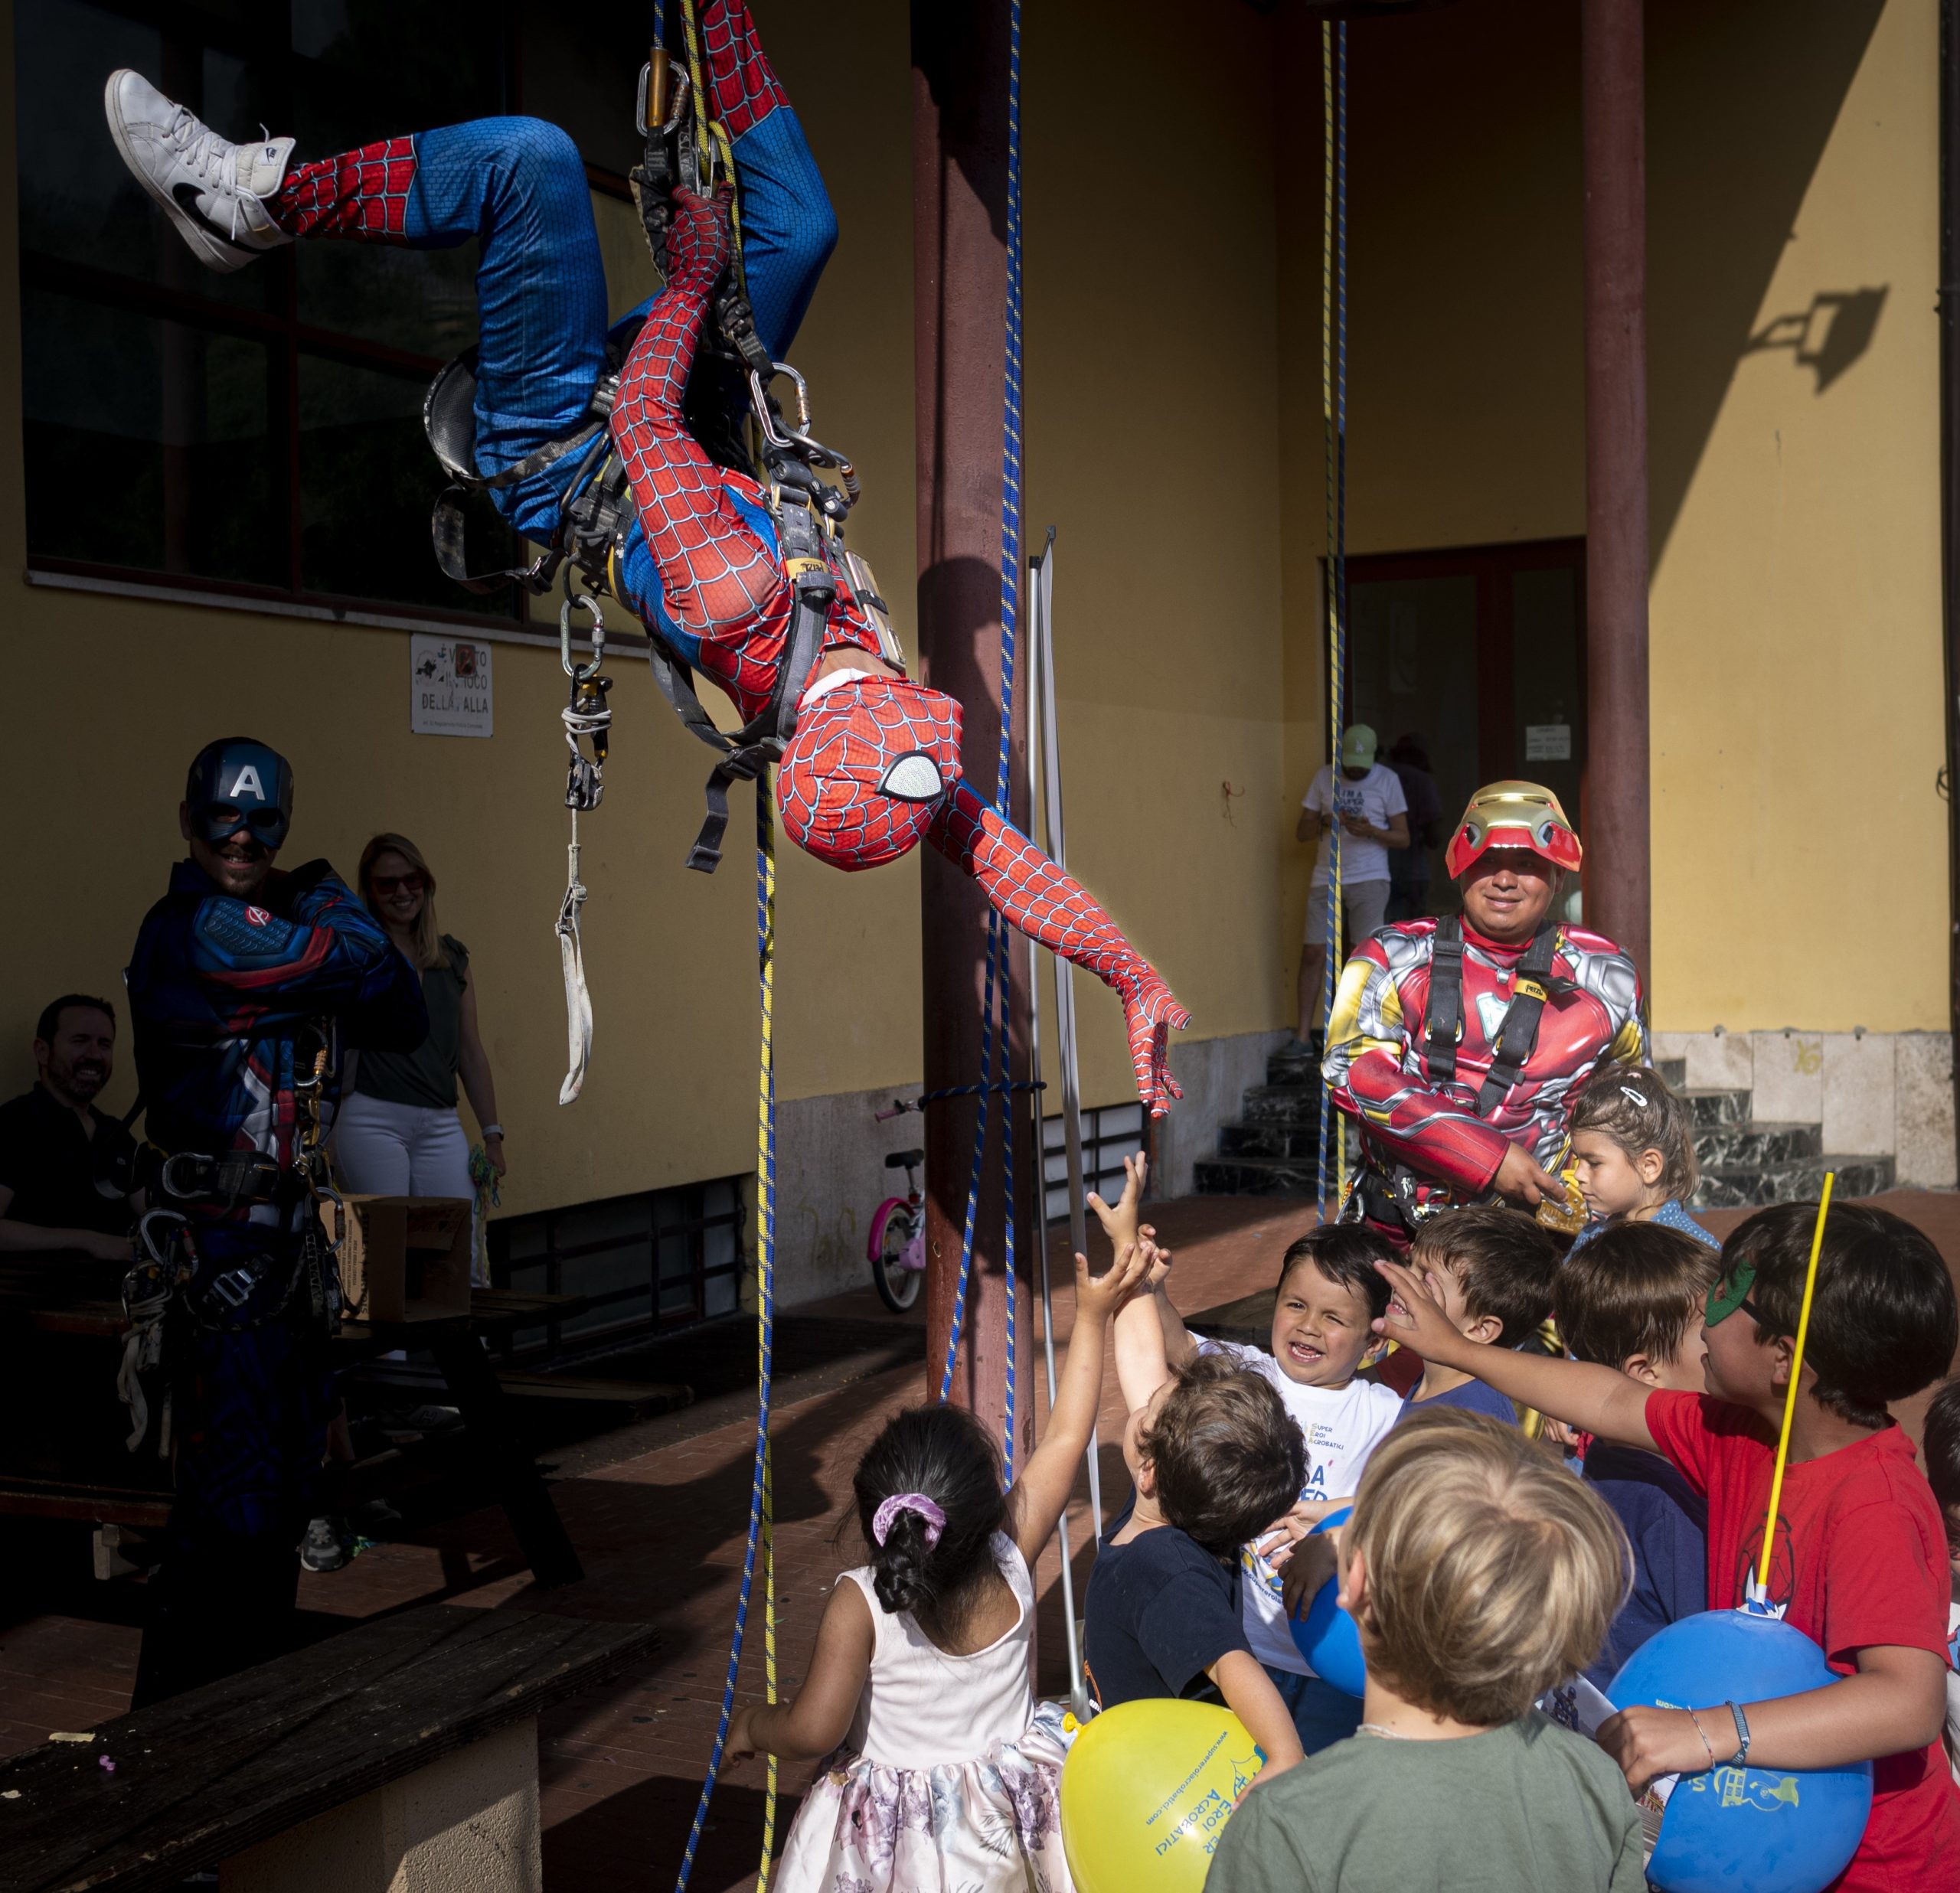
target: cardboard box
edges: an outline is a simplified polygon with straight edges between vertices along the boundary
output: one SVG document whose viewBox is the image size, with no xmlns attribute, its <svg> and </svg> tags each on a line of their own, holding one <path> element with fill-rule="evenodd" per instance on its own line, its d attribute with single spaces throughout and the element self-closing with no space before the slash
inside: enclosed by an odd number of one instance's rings
<svg viewBox="0 0 1960 1893">
<path fill-rule="evenodd" d="M 340 1238 L 339 1271 L 346 1318 L 379 1323 L 410 1322 L 466 1315 L 471 1309 L 472 1203 L 469 1199 L 348 1195 L 340 1206 L 325 1203 L 320 1211 L 330 1235 Z"/>
</svg>

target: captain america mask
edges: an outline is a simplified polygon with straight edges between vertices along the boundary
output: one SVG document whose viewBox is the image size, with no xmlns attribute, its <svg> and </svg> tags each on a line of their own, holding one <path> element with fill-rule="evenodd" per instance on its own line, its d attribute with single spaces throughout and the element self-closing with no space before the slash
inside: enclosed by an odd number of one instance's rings
<svg viewBox="0 0 1960 1893">
<path fill-rule="evenodd" d="M 282 847 L 289 829 L 292 798 L 292 774 L 286 760 L 268 746 L 250 739 L 231 737 L 207 745 L 192 762 L 187 777 L 185 801 L 189 834 L 214 847 L 242 831 L 270 853 Z"/>
</svg>

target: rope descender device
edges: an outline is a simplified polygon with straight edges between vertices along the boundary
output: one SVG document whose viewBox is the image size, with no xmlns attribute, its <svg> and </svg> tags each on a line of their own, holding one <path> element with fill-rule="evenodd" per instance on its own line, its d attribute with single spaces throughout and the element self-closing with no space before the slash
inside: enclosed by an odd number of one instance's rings
<svg viewBox="0 0 1960 1893">
<path fill-rule="evenodd" d="M 601 674 L 606 637 L 603 611 L 596 595 L 569 592 L 559 615 L 561 667 L 570 681 L 570 700 L 560 714 L 570 755 L 564 800 L 571 814 L 567 883 L 554 929 L 559 945 L 567 1008 L 568 1066 L 558 1098 L 561 1107 L 578 1098 L 589 1065 L 593 1026 L 593 1010 L 584 969 L 580 918 L 589 892 L 581 880 L 578 815 L 597 808 L 603 794 L 603 769 L 607 757 L 612 713 L 606 699 L 612 683 Z M 573 612 L 581 605 L 590 613 L 592 654 L 589 662 L 574 663 L 571 643 Z"/>
</svg>

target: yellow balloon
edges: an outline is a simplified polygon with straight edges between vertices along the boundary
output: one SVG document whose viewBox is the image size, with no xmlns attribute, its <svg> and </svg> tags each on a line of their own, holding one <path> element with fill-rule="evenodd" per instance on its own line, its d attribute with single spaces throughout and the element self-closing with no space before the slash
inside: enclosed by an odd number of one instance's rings
<svg viewBox="0 0 1960 1893">
<path fill-rule="evenodd" d="M 1077 1733 L 1063 1771 L 1060 1790 L 1061 1833 L 1077 1893 L 1200 1893 L 1223 1826 L 1266 1760 L 1240 1719 L 1222 1706 L 1164 1699 L 1120 1704 L 1095 1717 Z"/>
</svg>

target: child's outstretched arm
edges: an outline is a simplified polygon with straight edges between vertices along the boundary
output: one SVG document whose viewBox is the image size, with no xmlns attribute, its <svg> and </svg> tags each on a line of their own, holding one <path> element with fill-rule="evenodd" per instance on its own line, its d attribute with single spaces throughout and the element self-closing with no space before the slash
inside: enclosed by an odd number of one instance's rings
<svg viewBox="0 0 1960 1893">
<path fill-rule="evenodd" d="M 1099 1277 L 1091 1276 L 1085 1256 L 1075 1257 L 1076 1307 L 1067 1354 L 1045 1434 L 1027 1461 L 1008 1496 L 1011 1529 L 1023 1557 L 1031 1567 L 1054 1531 L 1073 1489 L 1078 1466 L 1095 1426 L 1101 1395 L 1105 1337 L 1112 1319 L 1145 1275 L 1149 1263 L 1141 1247 L 1134 1242 L 1118 1253 L 1114 1265 Z"/>
<path fill-rule="evenodd" d="M 1788 1770 L 1831 1770 L 1923 1748 L 1938 1738 L 1945 1722 L 1946 1663 L 1931 1650 L 1903 1646 L 1869 1646 L 1857 1650 L 1857 1674 L 1798 1695 L 1742 1705 L 1750 1735 L 1749 1765 Z M 1696 1774 L 1730 1761 L 1741 1745 L 1741 1731 L 1729 1705 L 1720 1702 L 1693 1711 L 1641 1706 L 1624 1709 L 1601 1725 L 1596 1738 L 1622 1768 L 1635 1794 L 1657 1777 L 1671 1773 Z"/>
<path fill-rule="evenodd" d="M 1149 1294 L 1136 1297 L 1135 1311 L 1117 1323 L 1116 1347 L 1119 1375 L 1126 1406 L 1133 1412 L 1147 1404 L 1170 1368 L 1182 1365 L 1195 1352 L 1195 1343 L 1169 1298 L 1165 1279 L 1171 1259 L 1168 1252 L 1157 1252 L 1148 1282 Z M 1155 1237 L 1155 1230 L 1139 1223 L 1139 1202 L 1148 1176 L 1148 1160 L 1141 1154 L 1125 1159 L 1125 1186 L 1116 1204 L 1111 1206 L 1092 1191 L 1086 1198 L 1118 1254 L 1129 1243 Z M 1141 1310 L 1147 1302 L 1158 1331 L 1153 1336 L 1145 1329 Z"/>
<path fill-rule="evenodd" d="M 1262 1779 L 1290 1767 L 1305 1759 L 1295 1723 L 1278 1690 L 1261 1664 L 1248 1650 L 1241 1650 L 1226 1652 L 1207 1672 L 1233 1712 L 1237 1715 L 1267 1758 Z"/>
<path fill-rule="evenodd" d="M 1503 1394 L 1610 1441 L 1658 1451 L 1645 1416 L 1650 1388 L 1611 1367 L 1524 1353 L 1472 1340 L 1461 1333 L 1419 1275 L 1404 1264 L 1379 1261 L 1376 1265 L 1391 1284 L 1395 1294 L 1387 1314 L 1373 1323 L 1375 1330 L 1401 1342 L 1427 1361 L 1472 1375 Z"/>
<path fill-rule="evenodd" d="M 764 1752 L 791 1759 L 815 1759 L 831 1752 L 848 1733 L 868 1677 L 875 1637 L 871 1606 L 857 1582 L 841 1578 L 835 1586 L 820 1625 L 806 1679 L 793 1699 L 786 1703 L 737 1709 L 731 1718 L 726 1746 L 730 1756 Z"/>
<path fill-rule="evenodd" d="M 1113 1340 L 1119 1382 L 1125 1407 L 1132 1415 L 1145 1408 L 1170 1373 L 1166 1331 L 1158 1306 L 1170 1307 L 1163 1288 L 1172 1259 L 1169 1252 L 1157 1248 L 1153 1232 L 1147 1226 L 1139 1231 L 1138 1245 L 1148 1266 L 1145 1279 L 1115 1320 Z"/>
</svg>

